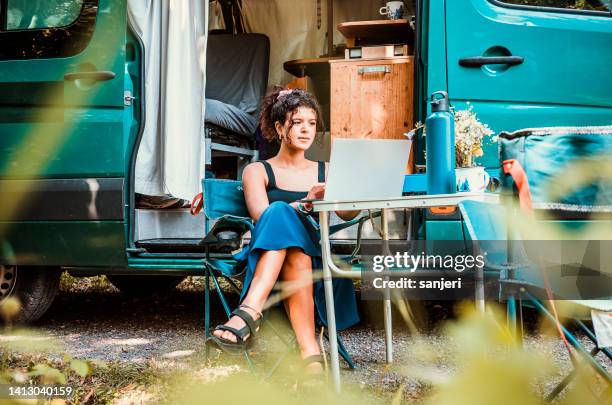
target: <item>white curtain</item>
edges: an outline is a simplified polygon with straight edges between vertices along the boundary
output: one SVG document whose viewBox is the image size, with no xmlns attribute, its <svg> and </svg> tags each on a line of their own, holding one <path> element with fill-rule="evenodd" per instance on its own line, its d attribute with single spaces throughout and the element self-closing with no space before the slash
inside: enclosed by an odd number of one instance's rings
<svg viewBox="0 0 612 405">
<path fill-rule="evenodd" d="M 204 174 L 204 149 L 203 127 L 205 74 L 201 67 L 205 65 L 205 48 L 208 19 L 208 0 L 128 0 L 128 14 L 132 26 L 144 43 L 145 53 L 145 106 L 146 122 L 136 162 L 135 183 L 135 192 L 150 195 L 170 194 L 177 197 L 191 200 L 201 190 L 201 180 Z"/>
</svg>

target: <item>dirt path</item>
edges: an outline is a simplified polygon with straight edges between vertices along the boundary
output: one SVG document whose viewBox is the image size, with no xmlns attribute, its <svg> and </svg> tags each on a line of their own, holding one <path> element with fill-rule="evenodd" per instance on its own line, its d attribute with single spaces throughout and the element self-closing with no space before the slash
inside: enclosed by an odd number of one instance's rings
<svg viewBox="0 0 612 405">
<path fill-rule="evenodd" d="M 33 326 L 40 331 L 52 335 L 65 345 L 66 351 L 76 358 L 93 359 L 168 369 L 206 368 L 202 356 L 204 344 L 204 317 L 203 294 L 199 287 L 191 285 L 161 296 L 137 299 L 128 297 L 107 286 L 91 288 L 77 284 L 60 293 L 48 313 Z M 350 371 L 343 365 L 343 378 L 361 389 L 373 389 L 391 395 L 404 383 L 406 398 L 419 398 L 429 389 L 419 379 L 405 376 L 403 366 L 415 365 L 412 351 L 416 340 L 401 325 L 394 331 L 395 366 L 389 367 L 385 364 L 384 331 L 377 325 L 364 324 L 341 333 L 343 340 L 358 366 L 358 370 Z M 565 371 L 569 368 L 570 363 L 561 343 L 555 339 L 532 335 L 526 339 L 526 348 L 544 353 Z M 426 340 L 429 347 L 443 355 L 449 350 L 448 343 L 439 335 L 440 322 L 434 322 L 426 327 L 420 341 Z M 426 309 L 431 319 L 442 319 L 449 317 L 451 310 L 448 304 L 436 304 Z M 223 320 L 223 314 L 217 300 L 213 300 L 213 326 Z M 452 366 L 442 361 L 435 365 L 437 371 L 443 375 L 452 374 Z M 244 362 L 237 362 L 236 370 L 244 369 Z M 265 340 L 268 344 L 277 348 L 277 343 Z M 607 367 L 612 370 L 612 365 L 608 362 Z"/>
</svg>

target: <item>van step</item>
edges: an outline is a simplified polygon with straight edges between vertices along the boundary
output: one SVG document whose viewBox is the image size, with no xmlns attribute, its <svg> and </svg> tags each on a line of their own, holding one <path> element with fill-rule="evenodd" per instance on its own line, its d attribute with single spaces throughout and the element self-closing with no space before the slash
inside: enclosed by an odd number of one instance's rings
<svg viewBox="0 0 612 405">
<path fill-rule="evenodd" d="M 204 253 L 204 248 L 198 244 L 202 239 L 190 238 L 160 238 L 156 239 L 146 239 L 135 242 L 136 246 L 144 249 L 148 252 L 188 253 Z"/>
<path fill-rule="evenodd" d="M 138 248 L 144 249 L 148 253 L 196 253 L 201 255 L 201 257 L 205 257 L 205 251 L 204 247 L 199 245 L 201 239 L 187 238 L 160 238 L 156 239 L 148 239 L 136 241 L 135 244 Z M 332 241 L 332 253 L 337 254 L 348 254 L 354 249 L 355 241 L 349 240 L 342 240 L 338 241 Z M 146 253 L 143 251 L 138 249 L 134 249 L 134 253 Z M 211 253 L 216 253 L 214 249 L 212 249 Z M 248 244 L 248 240 L 244 242 Z"/>
</svg>

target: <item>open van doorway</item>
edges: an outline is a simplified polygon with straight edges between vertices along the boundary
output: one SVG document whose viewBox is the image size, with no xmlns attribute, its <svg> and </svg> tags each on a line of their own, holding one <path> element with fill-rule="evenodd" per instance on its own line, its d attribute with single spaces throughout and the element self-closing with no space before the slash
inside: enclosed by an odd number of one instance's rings
<svg viewBox="0 0 612 405">
<path fill-rule="evenodd" d="M 417 9 L 416 1 L 406 0 L 400 14 L 381 10 L 382 1 L 375 0 L 350 1 L 346 0 L 324 1 L 232 0 L 230 1 L 209 1 L 207 39 L 199 39 L 199 50 L 205 77 L 204 111 L 201 122 L 205 168 L 202 176 L 225 179 L 240 179 L 242 170 L 250 162 L 275 156 L 277 146 L 263 140 L 257 125 L 260 101 L 268 88 L 278 84 L 291 88 L 303 88 L 314 94 L 322 107 L 326 130 L 323 144 L 315 143 L 307 155 L 312 160 L 328 161 L 332 137 L 385 138 L 400 139 L 413 128 L 417 112 L 415 100 L 417 96 L 415 51 L 418 47 L 415 34 Z M 131 220 L 129 253 L 136 256 L 154 254 L 179 257 L 192 257 L 203 255 L 199 242 L 205 235 L 204 215 L 192 216 L 186 206 L 167 209 L 153 209 L 134 206 Z M 404 239 L 406 221 L 400 219 L 395 234 Z M 387 96 L 384 89 L 399 87 L 403 91 Z M 336 236 L 350 243 L 351 233 Z M 147 111 L 145 115 L 148 120 L 157 119 Z M 347 77 L 355 82 L 345 84 Z M 385 72 L 377 71 L 383 65 Z"/>
</svg>

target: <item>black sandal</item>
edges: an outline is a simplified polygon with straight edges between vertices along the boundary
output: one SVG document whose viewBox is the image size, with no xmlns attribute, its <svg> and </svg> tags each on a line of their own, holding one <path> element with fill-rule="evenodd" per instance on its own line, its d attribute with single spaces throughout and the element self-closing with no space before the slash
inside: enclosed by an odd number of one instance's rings
<svg viewBox="0 0 612 405">
<path fill-rule="evenodd" d="M 300 385 L 304 388 L 317 388 L 324 384 L 326 381 L 325 363 L 323 355 L 318 354 L 316 355 L 312 355 L 302 359 L 302 367 L 303 369 L 301 377 Z M 312 363 L 317 363 L 321 364 L 322 368 L 322 372 L 309 372 L 308 367 Z"/>
<path fill-rule="evenodd" d="M 239 329 L 224 325 L 218 325 L 211 331 L 211 336 L 207 339 L 206 343 L 213 342 L 221 349 L 231 355 L 240 355 L 252 345 L 255 336 L 259 329 L 263 317 L 261 313 L 253 308 L 244 304 L 242 304 L 231 313 L 231 316 L 236 316 L 243 320 L 246 324 L 243 328 Z M 216 336 L 212 332 L 216 331 L 216 330 L 227 331 L 235 335 L 237 341 L 235 342 L 231 340 Z M 256 320 L 247 312 L 241 309 L 241 307 L 245 307 L 257 313 L 259 316 Z"/>
</svg>

